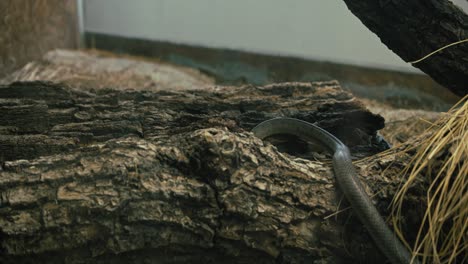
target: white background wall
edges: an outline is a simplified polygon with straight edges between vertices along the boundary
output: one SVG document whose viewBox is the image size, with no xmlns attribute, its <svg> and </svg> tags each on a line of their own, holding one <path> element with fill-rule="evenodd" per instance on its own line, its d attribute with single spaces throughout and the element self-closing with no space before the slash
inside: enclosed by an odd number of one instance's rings
<svg viewBox="0 0 468 264">
<path fill-rule="evenodd" d="M 410 70 L 415 70 L 394 54 L 349 11 L 342 0 L 132 0 L 84 0 L 84 26 L 86 31 L 157 40 L 167 41 L 211 47 L 230 48 L 272 54 L 290 55 L 308 58 L 372 66 Z M 453 0 L 464 5 L 468 9 L 468 2 L 464 0 Z"/>
</svg>

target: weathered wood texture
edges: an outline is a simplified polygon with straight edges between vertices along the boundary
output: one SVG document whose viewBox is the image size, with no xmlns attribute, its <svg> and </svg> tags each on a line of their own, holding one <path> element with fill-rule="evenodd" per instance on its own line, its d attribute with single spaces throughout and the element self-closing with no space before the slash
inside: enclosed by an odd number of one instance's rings
<svg viewBox="0 0 468 264">
<path fill-rule="evenodd" d="M 170 64 L 153 59 L 141 57 L 134 57 L 127 55 L 120 55 L 94 50 L 65 50 L 58 49 L 47 52 L 41 59 L 30 62 L 21 69 L 11 74 L 0 80 L 0 84 L 7 84 L 19 81 L 47 81 L 63 83 L 75 88 L 82 89 L 96 89 L 110 87 L 117 89 L 152 90 L 180 90 L 197 89 L 210 85 L 214 85 L 214 80 L 194 69 Z"/>
<path fill-rule="evenodd" d="M 3 160 L 0 173 L 0 263 L 202 263 L 218 261 L 230 263 L 331 263 L 385 262 L 362 227 L 348 210 L 329 217 L 347 206 L 336 187 L 330 163 L 297 158 L 280 152 L 274 146 L 255 137 L 249 131 L 255 124 L 272 117 L 285 115 L 317 123 L 339 137 L 350 146 L 354 154 L 365 157 L 386 147 L 376 136 L 376 131 L 383 126 L 383 119 L 369 112 L 347 92 L 340 89 L 336 82 L 306 84 L 290 83 L 266 86 L 218 87 L 195 91 L 120 91 L 108 89 L 84 92 L 48 83 L 32 82 L 0 87 L 0 151 Z M 399 184 L 398 172 L 409 157 L 392 155 L 372 158 L 358 164 L 358 171 L 382 214 L 389 216 L 388 205 Z M 418 195 L 409 195 L 406 227 L 413 227 L 422 203 Z M 298 156 L 311 157 L 308 145 L 296 141 L 288 150 Z M 323 159 L 325 155 L 315 153 L 314 158 Z"/>
<path fill-rule="evenodd" d="M 19 69 L 29 62 L 41 58 L 43 54 L 50 50 L 58 48 L 77 48 L 79 39 L 78 22 L 77 0 L 2 0 L 0 3 L 0 78 L 1 78 L 14 71 Z"/>
<path fill-rule="evenodd" d="M 407 62 L 416 60 L 444 46 L 460 40 L 468 39 L 468 15 L 448 0 L 415 0 L 411 1 L 367 0 L 344 0 L 350 10 L 373 32 L 378 36 L 385 45 Z M 419 63 L 413 65 L 425 72 L 435 80 L 458 95 L 463 96 L 468 93 L 468 42 L 444 50 Z"/>
</svg>

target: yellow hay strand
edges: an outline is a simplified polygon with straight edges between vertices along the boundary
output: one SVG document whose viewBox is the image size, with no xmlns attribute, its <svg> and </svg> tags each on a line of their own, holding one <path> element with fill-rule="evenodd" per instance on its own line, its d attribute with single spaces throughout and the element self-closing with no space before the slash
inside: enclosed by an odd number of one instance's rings
<svg viewBox="0 0 468 264">
<path fill-rule="evenodd" d="M 467 42 L 468 42 L 468 39 L 464 39 L 447 45 L 436 50 L 421 58 L 417 60 L 409 62 L 407 63 L 414 64 L 418 63 L 430 57 L 439 52 L 452 46 L 461 44 Z"/>
</svg>

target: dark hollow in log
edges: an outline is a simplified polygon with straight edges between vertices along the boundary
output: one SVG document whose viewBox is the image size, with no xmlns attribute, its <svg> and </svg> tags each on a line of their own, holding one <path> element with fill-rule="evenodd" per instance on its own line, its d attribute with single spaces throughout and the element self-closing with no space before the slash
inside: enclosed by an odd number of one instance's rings
<svg viewBox="0 0 468 264">
<path fill-rule="evenodd" d="M 288 150 L 293 156 L 281 152 L 271 144 L 255 137 L 248 131 L 257 123 L 276 116 L 290 116 L 317 123 L 339 137 L 350 146 L 355 157 L 367 157 L 386 148 L 386 144 L 375 134 L 383 125 L 383 119 L 369 112 L 350 94 L 342 90 L 336 82 L 316 83 L 287 83 L 258 87 L 212 87 L 189 91 L 117 91 L 113 89 L 81 91 L 50 83 L 31 82 L 0 87 L 0 114 L 2 122 L 0 140 L 1 167 L 0 178 L 0 263 L 204 263 L 208 262 L 251 263 L 253 259 L 260 263 L 328 263 L 385 262 L 363 228 L 348 209 L 332 216 L 347 205 L 336 186 L 330 164 L 322 160 L 325 155 L 313 151 L 298 139 L 275 138 L 274 142 L 286 146 L 284 140 L 297 140 Z M 384 216 L 389 216 L 388 205 L 400 182 L 398 174 L 409 156 L 386 155 L 382 157 L 374 156 L 356 165 L 369 193 Z M 410 238 L 421 209 L 422 197 L 416 193 L 408 195 L 406 228 Z M 322 161 L 311 161 L 300 157 L 314 158 Z"/>
</svg>

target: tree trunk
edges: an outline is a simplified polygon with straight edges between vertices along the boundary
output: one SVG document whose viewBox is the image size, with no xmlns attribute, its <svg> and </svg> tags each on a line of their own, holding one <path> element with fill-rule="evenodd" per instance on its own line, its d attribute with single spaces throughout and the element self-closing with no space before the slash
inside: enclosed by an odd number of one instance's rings
<svg viewBox="0 0 468 264">
<path fill-rule="evenodd" d="M 13 72 L 21 68 L 31 61 L 40 59 L 47 52 L 59 48 L 66 48 L 73 49 L 79 46 L 80 39 L 78 10 L 81 8 L 75 0 L 4 0 L 0 2 L 0 16 L 1 20 L 0 25 L 0 78 L 6 77 Z"/>
<path fill-rule="evenodd" d="M 460 40 L 468 39 L 468 15 L 448 0 L 414 0 L 410 1 L 370 0 L 344 0 L 351 12 L 359 18 L 370 30 L 376 34 L 387 47 L 407 62 L 415 61 L 440 48 Z M 468 93 L 467 85 L 468 81 L 468 42 L 449 48 L 437 53 L 425 60 L 413 65 L 429 75 L 436 81 L 458 95 L 463 96 Z"/>
<path fill-rule="evenodd" d="M 259 87 L 215 87 L 189 91 L 133 91 L 99 90 L 79 91 L 51 83 L 31 82 L 0 87 L 0 153 L 3 160 L 0 172 L 0 263 L 184 263 L 188 262 L 269 263 L 328 263 L 385 262 L 361 224 L 352 215 L 335 183 L 329 162 L 306 160 L 282 153 L 272 145 L 255 137 L 248 131 L 259 122 L 276 116 L 290 116 L 317 123 L 342 139 L 351 149 L 355 157 L 367 157 L 388 147 L 375 133 L 384 125 L 383 119 L 369 112 L 349 93 L 342 90 L 336 82 L 306 84 L 302 83 L 288 83 Z M 399 184 L 399 172 L 409 156 L 390 154 L 383 156 L 373 156 L 357 163 L 359 174 L 381 213 L 388 217 L 388 205 Z M 311 146 L 297 139 L 282 137 L 274 141 L 280 149 L 300 157 L 324 159 L 326 155 L 312 152 Z M 417 193 L 408 196 L 406 230 L 413 230 L 419 218 L 421 198 Z"/>
</svg>

